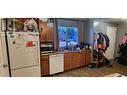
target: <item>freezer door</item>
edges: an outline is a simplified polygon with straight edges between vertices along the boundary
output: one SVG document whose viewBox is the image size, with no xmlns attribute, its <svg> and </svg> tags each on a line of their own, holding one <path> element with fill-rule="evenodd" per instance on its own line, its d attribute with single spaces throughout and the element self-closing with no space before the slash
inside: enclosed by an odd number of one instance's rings
<svg viewBox="0 0 127 95">
<path fill-rule="evenodd" d="M 41 77 L 40 66 L 39 65 L 37 66 L 30 67 L 19 69 L 13 70 L 11 71 L 12 77 Z"/>
<path fill-rule="evenodd" d="M 8 32 L 7 38 L 8 38 L 9 55 L 10 61 L 10 65 L 12 70 L 18 68 L 20 68 L 30 66 L 36 65 L 40 64 L 40 60 L 39 45 L 39 35 L 38 33 L 34 33 L 33 35 L 33 33 L 19 32 L 12 33 L 12 34 Z"/>
</svg>

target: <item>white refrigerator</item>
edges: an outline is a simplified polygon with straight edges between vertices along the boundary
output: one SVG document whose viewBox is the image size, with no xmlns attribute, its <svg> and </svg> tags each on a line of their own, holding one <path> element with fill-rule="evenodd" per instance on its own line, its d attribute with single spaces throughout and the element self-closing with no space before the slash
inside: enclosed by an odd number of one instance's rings
<svg viewBox="0 0 127 95">
<path fill-rule="evenodd" d="M 8 30 L 7 35 L 7 37 L 9 53 L 10 64 L 11 74 L 12 77 L 39 77 L 41 76 L 40 63 L 40 54 L 39 37 L 39 33 L 29 32 L 9 32 Z"/>
</svg>

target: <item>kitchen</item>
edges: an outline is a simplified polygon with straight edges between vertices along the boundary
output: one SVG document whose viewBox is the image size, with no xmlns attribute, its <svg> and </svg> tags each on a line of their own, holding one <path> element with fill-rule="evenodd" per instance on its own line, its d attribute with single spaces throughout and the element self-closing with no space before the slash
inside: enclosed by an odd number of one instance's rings
<svg viewBox="0 0 127 95">
<path fill-rule="evenodd" d="M 59 32 L 54 32 L 56 31 L 58 31 L 59 27 L 58 27 L 59 22 L 56 18 L 54 21 L 54 22 L 45 23 L 41 21 L 39 22 L 41 23 L 40 26 L 40 30 L 44 30 L 44 31 L 40 33 L 40 40 L 42 43 L 42 45 L 40 46 L 44 45 L 44 43 L 48 45 L 49 43 L 49 46 L 53 46 L 48 50 L 47 51 L 51 52 L 47 54 L 46 54 L 42 52 L 41 55 L 41 61 L 42 67 L 41 72 L 42 76 L 45 76 L 55 74 L 66 71 L 76 68 L 77 68 L 88 65 L 90 62 L 90 51 L 91 50 L 87 49 L 83 51 L 75 50 L 68 50 L 61 48 L 58 47 L 61 45 L 57 43 L 60 43 L 58 39 L 59 39 L 59 37 L 57 37 L 57 36 Z M 64 21 L 60 21 L 64 23 L 65 20 L 65 24 L 63 25 L 59 25 L 62 26 L 68 26 L 68 21 L 75 24 L 75 22 L 77 26 L 78 22 L 77 20 L 75 21 L 74 19 L 74 21 L 70 19 L 70 20 L 59 19 Z M 40 50 L 46 50 L 42 47 L 40 47 L 44 49 L 42 49 Z M 46 25 L 45 26 L 44 28 L 44 23 L 45 24 L 48 24 Z M 60 38 L 63 37 L 60 34 Z M 54 42 L 54 44 L 51 43 Z M 73 24 L 72 26 L 74 26 Z M 54 31 L 53 30 L 54 28 Z M 55 36 L 52 36 L 53 35 Z"/>
<path fill-rule="evenodd" d="M 16 77 L 33 77 L 48 76 L 59 73 L 63 72 L 76 68 L 82 67 L 87 65 L 90 63 L 91 51 L 89 45 L 86 44 L 86 48 L 82 48 L 82 50 L 79 49 L 78 44 L 80 42 L 84 39 L 82 37 L 79 42 L 78 37 L 81 37 L 82 35 L 81 33 L 76 31 L 82 30 L 82 27 L 79 25 L 82 25 L 82 22 L 78 20 L 74 20 L 72 19 L 68 20 L 64 19 L 58 19 L 61 20 L 65 20 L 65 24 L 68 24 L 68 21 L 75 24 L 74 27 L 73 25 L 69 27 L 67 25 L 68 30 L 75 31 L 78 33 L 76 34 L 72 34 L 77 36 L 76 45 L 77 45 L 76 49 L 73 43 L 75 42 L 73 42 L 69 45 L 68 49 L 65 48 L 67 44 L 64 42 L 63 46 L 60 47 L 59 41 L 58 38 L 58 27 L 57 22 L 58 22 L 56 18 L 39 18 L 41 19 L 35 18 L 10 18 L 6 19 L 1 19 L 2 25 L 2 32 L 0 33 L 5 33 L 5 39 L 8 41 L 5 41 L 7 46 L 8 65 L 7 65 L 9 69 L 9 76 Z M 63 26 L 64 25 L 59 25 L 62 30 Z M 75 28 L 76 30 L 72 29 Z"/>
<path fill-rule="evenodd" d="M 120 68 L 115 67 L 119 64 L 114 60 L 116 57 L 119 43 L 117 42 L 119 37 L 119 32 L 117 32 L 117 28 L 118 28 L 124 24 L 121 19 L 117 19 L 99 18 L 91 19 L 93 18 L 5 18 L 1 19 L 1 30 L 0 34 L 1 40 L 1 52 L 2 50 L 1 57 L 4 60 L 1 60 L 1 72 L 7 72 L 0 75 L 2 76 L 19 77 L 42 77 L 73 76 L 104 76 L 108 74 L 114 73 L 119 71 L 126 75 L 124 71 L 124 67 Z M 99 45 L 95 47 L 94 38 L 95 34 L 100 35 L 100 38 L 109 37 L 104 40 L 107 41 L 106 45 L 108 45 L 104 51 L 99 51 L 95 48 L 101 48 L 103 42 Z M 95 51 L 98 51 L 103 55 L 99 56 Z M 109 46 L 109 41 L 108 38 L 110 39 L 110 44 L 114 44 Z M 91 69 L 95 67 L 97 69 Z M 103 67 L 107 67 L 106 69 Z M 95 59 L 94 57 L 95 54 Z"/>
<path fill-rule="evenodd" d="M 65 1 L 57 0 L 20 0 L 1 0 L 0 11 L 0 93 L 3 95 L 8 95 L 12 94 L 14 95 L 21 94 L 40 95 L 44 94 L 49 95 L 56 94 L 71 94 L 75 95 L 80 94 L 96 95 L 109 94 L 123 94 L 127 93 L 126 89 L 127 63 L 127 21 L 126 6 L 127 2 L 121 1 L 122 0 L 116 1 L 112 0 L 108 1 L 96 0 L 81 0 L 73 1 L 69 0 Z"/>
</svg>

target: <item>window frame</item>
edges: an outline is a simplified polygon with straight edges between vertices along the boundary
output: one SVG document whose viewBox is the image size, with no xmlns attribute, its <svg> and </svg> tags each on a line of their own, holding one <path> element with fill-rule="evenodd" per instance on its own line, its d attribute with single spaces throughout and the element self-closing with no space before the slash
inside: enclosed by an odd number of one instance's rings
<svg viewBox="0 0 127 95">
<path fill-rule="evenodd" d="M 69 46 L 68 45 L 68 28 L 74 28 L 72 27 L 77 28 L 77 46 L 79 42 L 78 43 L 79 37 L 79 28 L 75 26 L 68 26 L 62 25 L 58 25 L 57 27 L 58 39 L 58 49 L 62 48 L 66 48 L 64 49 L 71 47 Z M 60 42 L 59 35 L 59 27 L 66 27 L 66 41 L 65 39 L 66 43 L 65 47 L 60 47 L 60 43 L 59 45 Z"/>
</svg>

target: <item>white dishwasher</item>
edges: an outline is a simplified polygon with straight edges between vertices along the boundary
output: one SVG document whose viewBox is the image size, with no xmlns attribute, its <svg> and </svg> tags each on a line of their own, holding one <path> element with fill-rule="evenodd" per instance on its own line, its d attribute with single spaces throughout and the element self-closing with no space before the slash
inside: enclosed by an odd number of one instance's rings
<svg viewBox="0 0 127 95">
<path fill-rule="evenodd" d="M 52 54 L 54 55 L 50 55 L 49 58 L 49 65 L 50 71 L 50 75 L 55 74 L 61 72 L 65 71 L 64 70 L 64 54 Z"/>
</svg>

